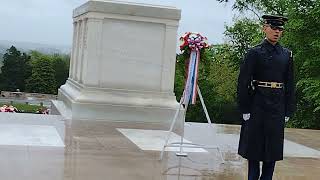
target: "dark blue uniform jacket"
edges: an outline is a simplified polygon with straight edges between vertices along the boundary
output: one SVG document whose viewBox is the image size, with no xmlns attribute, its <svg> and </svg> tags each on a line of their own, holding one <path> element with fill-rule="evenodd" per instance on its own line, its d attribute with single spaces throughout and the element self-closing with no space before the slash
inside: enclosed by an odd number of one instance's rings
<svg viewBox="0 0 320 180">
<path fill-rule="evenodd" d="M 278 43 L 274 46 L 265 39 L 262 43 L 248 51 L 241 66 L 238 81 L 237 93 L 238 97 L 238 105 L 242 114 L 249 113 L 251 114 L 249 121 L 243 121 L 240 137 L 238 153 L 245 158 L 250 160 L 271 161 L 283 160 L 283 145 L 284 137 L 285 117 L 291 117 L 295 110 L 295 89 L 293 71 L 293 59 L 291 51 L 283 47 Z M 280 89 L 267 88 L 255 86 L 253 91 L 250 85 L 252 80 L 255 80 L 267 82 L 276 82 L 283 83 L 284 87 Z"/>
</svg>

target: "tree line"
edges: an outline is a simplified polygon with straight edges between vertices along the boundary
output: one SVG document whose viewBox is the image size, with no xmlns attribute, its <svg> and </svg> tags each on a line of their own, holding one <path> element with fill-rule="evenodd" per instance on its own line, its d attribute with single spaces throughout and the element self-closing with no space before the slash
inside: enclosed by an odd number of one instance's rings
<svg viewBox="0 0 320 180">
<path fill-rule="evenodd" d="M 32 51 L 28 53 L 20 52 L 16 47 L 12 46 L 6 50 L 6 52 L 3 56 L 3 64 L 1 68 L 0 79 L 0 90 L 9 91 L 19 91 L 35 93 L 56 94 L 59 87 L 64 84 L 68 77 L 69 67 L 69 63 L 70 59 L 69 55 L 64 55 L 56 54 L 50 55 L 41 53 L 36 51 Z"/>
</svg>

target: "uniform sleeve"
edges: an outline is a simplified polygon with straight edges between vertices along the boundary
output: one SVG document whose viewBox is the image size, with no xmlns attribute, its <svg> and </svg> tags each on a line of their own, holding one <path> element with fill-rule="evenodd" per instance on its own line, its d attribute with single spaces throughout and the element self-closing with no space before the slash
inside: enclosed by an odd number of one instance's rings
<svg viewBox="0 0 320 180">
<path fill-rule="evenodd" d="M 254 66 L 254 61 L 256 57 L 256 54 L 253 49 L 250 49 L 245 56 L 243 62 L 240 67 L 240 71 L 238 79 L 237 93 L 238 107 L 242 114 L 250 113 L 252 97 L 251 96 L 249 87 L 252 79 Z"/>
<path fill-rule="evenodd" d="M 292 52 L 290 52 L 290 56 L 288 66 L 286 75 L 285 88 L 285 97 L 286 103 L 285 116 L 288 117 L 292 117 L 292 116 L 296 109 L 296 105 L 295 88 L 294 78 L 293 57 Z"/>
</svg>

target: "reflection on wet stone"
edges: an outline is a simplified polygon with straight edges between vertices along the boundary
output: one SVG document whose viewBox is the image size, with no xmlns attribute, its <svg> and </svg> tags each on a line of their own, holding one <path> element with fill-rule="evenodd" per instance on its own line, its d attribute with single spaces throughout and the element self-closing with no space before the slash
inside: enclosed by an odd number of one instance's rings
<svg viewBox="0 0 320 180">
<path fill-rule="evenodd" d="M 201 180 L 233 180 L 246 179 L 247 169 L 247 162 L 236 154 L 239 126 L 233 125 L 215 125 L 209 128 L 207 124 L 189 123 L 185 125 L 185 138 L 191 142 L 212 145 L 216 144 L 221 148 L 225 163 L 222 163 L 216 149 L 205 149 L 209 152 L 189 152 L 186 158 L 177 157 L 173 151 L 166 151 L 163 161 L 159 161 L 160 151 L 145 151 L 118 130 L 119 128 L 123 129 L 152 130 L 150 126 L 139 125 L 132 123 L 118 123 L 91 121 L 79 121 L 72 123 L 61 121 L 61 117 L 42 119 L 38 116 L 34 117 L 28 116 L 14 121 L 20 127 L 41 125 L 54 127 L 64 142 L 65 147 L 40 146 L 36 144 L 11 146 L 5 145 L 0 145 L 0 154 L 1 160 L 0 167 L 1 180 L 23 179 L 44 180 L 99 180 L 103 178 L 108 179 L 157 180 L 186 180 L 190 179 Z M 295 151 L 300 152 L 287 157 L 276 165 L 275 180 L 317 180 L 320 176 L 320 157 L 308 158 L 309 153 L 315 153 L 320 151 L 319 141 L 320 131 L 312 130 L 286 129 L 287 141 L 295 143 L 294 147 L 299 149 L 291 150 L 289 146 L 289 151 Z M 0 118 L 0 123 L 8 123 L 5 119 Z"/>
</svg>

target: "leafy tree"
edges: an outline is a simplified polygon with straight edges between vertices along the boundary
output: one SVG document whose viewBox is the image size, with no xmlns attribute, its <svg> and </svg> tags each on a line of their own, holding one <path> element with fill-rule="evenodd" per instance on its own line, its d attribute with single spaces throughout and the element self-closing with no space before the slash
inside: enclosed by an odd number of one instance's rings
<svg viewBox="0 0 320 180">
<path fill-rule="evenodd" d="M 58 89 L 61 85 L 65 84 L 65 83 L 69 76 L 69 65 L 70 57 L 67 55 L 56 55 L 58 54 L 54 55 L 53 56 L 52 58 L 53 68 L 55 72 L 55 79 L 57 84 L 56 85 L 56 89 Z"/>
<path fill-rule="evenodd" d="M 31 53 L 32 65 L 32 74 L 30 78 L 28 78 L 26 88 L 28 92 L 44 93 L 48 94 L 52 94 L 56 93 L 56 87 L 55 72 L 53 68 L 52 61 L 48 55 L 44 55 L 35 51 Z"/>
<path fill-rule="evenodd" d="M 245 54 L 248 49 L 258 44 L 262 41 L 263 35 L 262 31 L 261 30 L 261 23 L 260 23 L 255 20 L 253 20 L 248 18 L 245 18 L 241 19 L 237 19 L 233 26 L 226 26 L 225 36 L 227 37 L 228 43 L 230 47 L 229 50 L 231 54 L 230 58 L 229 56 L 231 62 L 232 62 L 236 69 L 238 69 Z"/>
<path fill-rule="evenodd" d="M 3 64 L 3 54 L 0 53 L 0 68 Z M 1 73 L 1 69 L 0 71 Z"/>
<path fill-rule="evenodd" d="M 22 56 L 24 60 L 23 68 L 22 73 L 23 71 L 24 85 L 23 83 L 24 88 L 21 90 L 24 91 L 25 89 L 26 80 L 32 75 L 32 71 L 31 56 L 25 53 L 23 53 Z"/>
<path fill-rule="evenodd" d="M 213 48 L 208 49 L 201 53 L 201 61 L 199 67 L 199 74 L 198 83 L 207 108 L 209 114 L 212 119 L 215 123 L 237 123 L 238 119 L 236 110 L 235 101 L 236 80 L 237 72 L 230 66 L 230 62 L 221 60 L 221 54 L 217 53 L 223 48 L 218 46 Z M 185 62 L 188 58 L 188 54 L 181 54 L 177 56 L 176 70 L 175 93 L 180 100 L 184 87 L 186 66 Z M 206 122 L 206 118 L 199 98 L 198 97 L 195 105 L 189 105 L 186 117 L 186 121 L 201 122 Z"/>
<path fill-rule="evenodd" d="M 3 65 L 1 68 L 1 85 L 3 90 L 14 91 L 16 91 L 16 89 L 21 89 L 19 90 L 24 91 L 25 87 L 25 80 L 29 73 L 30 69 L 28 64 L 30 59 L 25 53 L 21 54 L 21 52 L 17 50 L 14 46 L 11 46 L 6 52 L 3 57 Z"/>
<path fill-rule="evenodd" d="M 315 128 L 320 129 L 320 74 L 319 76 L 320 68 L 320 29 L 319 31 L 320 23 L 320 2 L 311 0 L 297 1 L 289 0 L 290 3 L 287 9 L 287 14 L 290 19 L 289 23 L 288 23 L 286 35 L 283 42 L 292 49 L 294 53 L 294 59 L 296 70 L 297 87 L 298 97 L 298 110 L 296 118 L 289 123 L 291 127 Z"/>
</svg>

